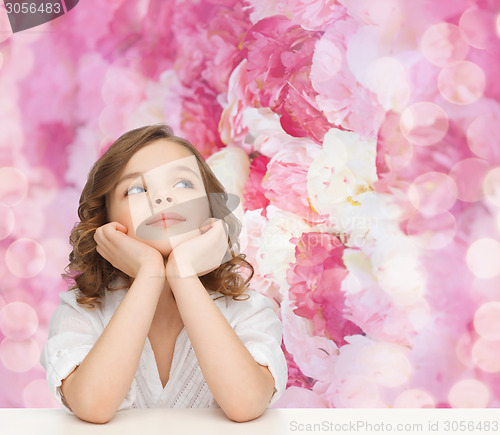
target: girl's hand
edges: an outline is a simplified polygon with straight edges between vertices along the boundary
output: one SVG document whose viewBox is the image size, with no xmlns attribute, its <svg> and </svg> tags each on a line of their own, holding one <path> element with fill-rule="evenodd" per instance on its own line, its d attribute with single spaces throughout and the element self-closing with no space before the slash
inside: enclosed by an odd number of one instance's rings
<svg viewBox="0 0 500 435">
<path fill-rule="evenodd" d="M 199 228 L 199 235 L 181 243 L 173 249 L 168 259 L 166 269 L 167 279 L 176 278 L 178 277 L 183 278 L 196 275 L 199 276 L 205 275 L 218 267 L 222 264 L 230 259 L 227 231 L 227 225 L 223 220 L 211 218 Z"/>
<path fill-rule="evenodd" d="M 115 267 L 131 277 L 135 278 L 142 267 L 156 267 L 158 274 L 164 274 L 164 264 L 162 254 L 152 247 L 142 242 L 127 235 L 128 229 L 123 225 L 117 222 L 112 222 L 99 227 L 94 234 L 94 239 L 97 245 L 97 252 Z"/>
</svg>

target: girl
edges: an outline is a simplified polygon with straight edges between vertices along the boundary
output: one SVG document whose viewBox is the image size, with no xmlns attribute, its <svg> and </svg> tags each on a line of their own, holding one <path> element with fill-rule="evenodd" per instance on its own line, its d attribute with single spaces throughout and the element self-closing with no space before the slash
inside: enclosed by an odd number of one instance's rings
<svg viewBox="0 0 500 435">
<path fill-rule="evenodd" d="M 108 422 L 118 409 L 141 407 L 220 407 L 230 420 L 247 421 L 262 415 L 266 407 L 278 400 L 287 385 L 287 366 L 281 347 L 282 332 L 281 325 L 267 298 L 247 288 L 254 270 L 241 254 L 236 255 L 239 223 L 226 206 L 227 194 L 197 150 L 185 140 L 174 136 L 166 125 L 154 125 L 133 130 L 121 136 L 93 166 L 81 196 L 78 212 L 80 220 L 71 233 L 72 250 L 66 276 L 75 281 L 69 292 L 60 293 L 60 304 L 50 320 L 49 338 L 42 352 L 41 362 L 46 370 L 49 386 L 57 401 L 83 420 L 98 423 Z"/>
</svg>

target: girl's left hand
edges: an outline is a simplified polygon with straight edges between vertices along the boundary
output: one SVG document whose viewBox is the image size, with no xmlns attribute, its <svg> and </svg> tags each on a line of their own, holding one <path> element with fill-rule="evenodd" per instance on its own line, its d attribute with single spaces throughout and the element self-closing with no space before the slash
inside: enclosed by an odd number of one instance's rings
<svg viewBox="0 0 500 435">
<path fill-rule="evenodd" d="M 210 272 L 218 267 L 230 258 L 227 230 L 227 224 L 221 219 L 209 218 L 200 228 L 200 234 L 186 241 L 181 243 L 173 249 L 168 258 L 166 269 L 167 275 L 167 279 L 176 278 L 184 278 L 190 276 L 201 276 Z"/>
</svg>

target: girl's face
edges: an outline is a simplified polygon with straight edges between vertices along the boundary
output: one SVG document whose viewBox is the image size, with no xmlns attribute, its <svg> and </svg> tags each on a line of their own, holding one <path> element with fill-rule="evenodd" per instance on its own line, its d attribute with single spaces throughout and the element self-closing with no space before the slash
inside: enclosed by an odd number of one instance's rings
<svg viewBox="0 0 500 435">
<path fill-rule="evenodd" d="M 128 235 L 144 242 L 160 251 L 164 257 L 168 256 L 175 246 L 200 234 L 199 226 L 210 217 L 208 199 L 196 158 L 188 149 L 179 144 L 162 138 L 145 146 L 135 153 L 125 167 L 110 195 L 108 210 L 108 221 L 116 221 L 127 227 Z"/>
</svg>

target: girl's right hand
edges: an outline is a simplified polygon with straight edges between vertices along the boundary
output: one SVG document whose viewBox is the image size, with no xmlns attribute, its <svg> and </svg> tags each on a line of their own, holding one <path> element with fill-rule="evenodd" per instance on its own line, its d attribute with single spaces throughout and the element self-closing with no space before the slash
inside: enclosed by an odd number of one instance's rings
<svg viewBox="0 0 500 435">
<path fill-rule="evenodd" d="M 99 254 L 116 268 L 133 278 L 137 276 L 140 269 L 144 267 L 154 268 L 158 271 L 158 275 L 162 274 L 165 275 L 163 258 L 160 252 L 154 248 L 142 242 L 127 235 L 128 229 L 123 225 L 117 222 L 110 222 L 100 227 L 95 231 L 94 238 L 97 245 L 96 249 Z"/>
</svg>

